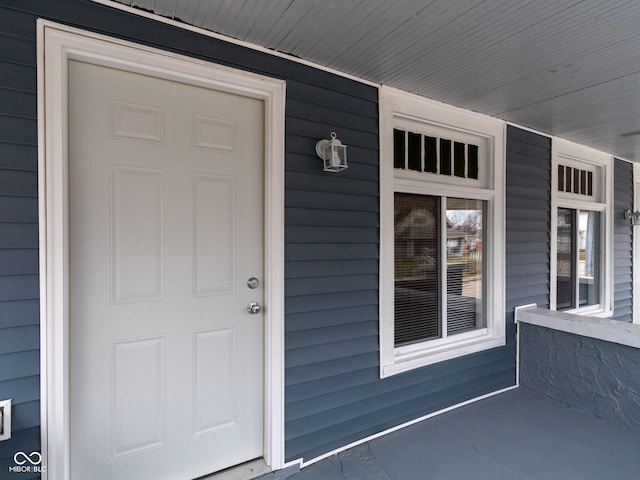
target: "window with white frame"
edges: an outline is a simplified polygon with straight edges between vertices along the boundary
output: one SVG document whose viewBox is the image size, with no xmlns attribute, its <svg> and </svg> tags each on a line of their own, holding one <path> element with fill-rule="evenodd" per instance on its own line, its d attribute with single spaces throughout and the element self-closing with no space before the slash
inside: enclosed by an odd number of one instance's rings
<svg viewBox="0 0 640 480">
<path fill-rule="evenodd" d="M 611 283 L 611 221 L 612 191 L 612 159 L 610 155 L 554 137 L 552 147 L 553 154 L 552 177 L 551 289 L 551 309 L 581 314 L 608 315 L 612 314 Z"/>
<path fill-rule="evenodd" d="M 381 88 L 381 95 L 381 300 L 380 341 L 381 377 L 505 344 L 504 290 L 504 124 L 500 121 L 444 105 L 389 88 Z"/>
</svg>

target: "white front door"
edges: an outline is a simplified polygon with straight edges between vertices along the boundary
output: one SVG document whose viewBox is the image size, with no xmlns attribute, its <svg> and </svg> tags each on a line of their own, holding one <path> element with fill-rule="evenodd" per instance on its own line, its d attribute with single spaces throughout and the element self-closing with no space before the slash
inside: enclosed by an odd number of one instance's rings
<svg viewBox="0 0 640 480">
<path fill-rule="evenodd" d="M 263 455 L 263 313 L 249 314 L 247 304 L 263 302 L 263 221 L 264 103 L 260 100 L 73 60 L 69 64 L 69 288 L 70 438 L 72 479 L 192 479 Z"/>
</svg>

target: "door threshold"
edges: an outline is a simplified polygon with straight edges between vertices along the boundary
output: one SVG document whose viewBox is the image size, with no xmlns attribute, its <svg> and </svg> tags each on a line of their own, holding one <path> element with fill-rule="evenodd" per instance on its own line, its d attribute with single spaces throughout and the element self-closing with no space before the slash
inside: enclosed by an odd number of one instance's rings
<svg viewBox="0 0 640 480">
<path fill-rule="evenodd" d="M 259 458 L 206 476 L 200 477 L 195 480 L 250 480 L 271 472 L 271 468 L 266 463 L 263 458 Z"/>
</svg>

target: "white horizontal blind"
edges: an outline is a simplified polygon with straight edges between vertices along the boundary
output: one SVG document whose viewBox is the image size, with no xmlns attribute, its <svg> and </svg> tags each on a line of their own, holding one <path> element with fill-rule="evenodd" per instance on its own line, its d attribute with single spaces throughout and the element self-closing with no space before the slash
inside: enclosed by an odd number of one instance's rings
<svg viewBox="0 0 640 480">
<path fill-rule="evenodd" d="M 441 336 L 440 319 L 439 294 L 440 263 L 438 259 L 440 255 L 440 198 L 432 196 L 395 193 L 394 209 L 395 229 L 395 345 L 399 346 Z"/>
</svg>

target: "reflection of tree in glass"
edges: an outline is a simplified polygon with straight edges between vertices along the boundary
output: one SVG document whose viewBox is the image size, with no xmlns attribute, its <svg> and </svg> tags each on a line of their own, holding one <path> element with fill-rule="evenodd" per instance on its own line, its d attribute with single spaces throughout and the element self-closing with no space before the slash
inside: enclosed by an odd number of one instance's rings
<svg viewBox="0 0 640 480">
<path fill-rule="evenodd" d="M 480 211 L 476 210 L 447 210 L 446 216 L 449 222 L 456 227 L 465 227 L 475 229 L 480 229 L 482 225 L 482 216 Z"/>
</svg>

